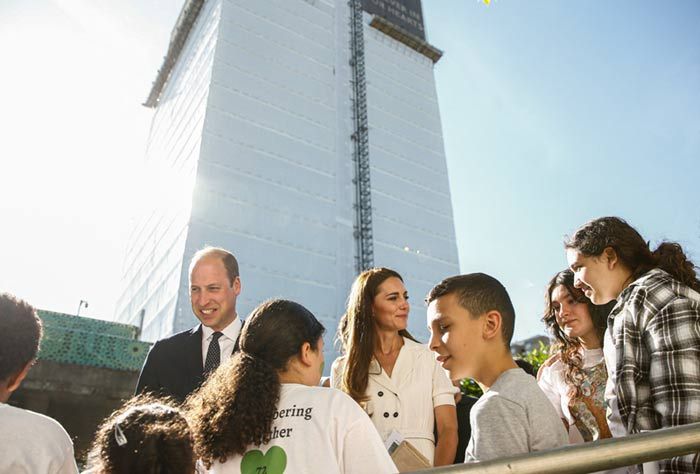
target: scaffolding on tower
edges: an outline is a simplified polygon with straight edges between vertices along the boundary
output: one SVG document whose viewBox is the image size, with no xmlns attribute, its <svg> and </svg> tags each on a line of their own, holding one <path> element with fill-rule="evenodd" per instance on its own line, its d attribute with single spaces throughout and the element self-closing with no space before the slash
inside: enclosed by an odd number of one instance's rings
<svg viewBox="0 0 700 474">
<path fill-rule="evenodd" d="M 360 0 L 350 0 L 351 18 L 351 58 L 350 63 L 353 75 L 353 106 L 354 132 L 352 136 L 354 143 L 354 159 L 356 172 L 354 182 L 356 189 L 356 199 L 355 208 L 356 212 L 355 237 L 357 245 L 356 265 L 358 273 L 373 267 L 374 263 L 374 256 L 372 226 L 372 214 L 369 148 L 366 81 L 365 68 L 363 22 L 363 11 Z"/>
</svg>

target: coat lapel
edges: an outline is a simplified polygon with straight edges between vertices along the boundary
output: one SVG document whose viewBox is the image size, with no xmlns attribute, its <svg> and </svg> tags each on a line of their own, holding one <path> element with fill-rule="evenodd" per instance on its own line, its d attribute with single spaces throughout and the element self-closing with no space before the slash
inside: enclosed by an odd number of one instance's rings
<svg viewBox="0 0 700 474">
<path fill-rule="evenodd" d="M 187 379 L 192 381 L 194 388 L 199 387 L 203 381 L 202 339 L 202 330 L 201 324 L 192 329 L 187 339 L 187 346 L 184 351 L 185 363 L 184 371 L 187 375 Z"/>
<path fill-rule="evenodd" d="M 381 367 L 378 361 L 373 357 L 370 363 L 369 373 L 372 380 L 378 384 L 398 395 L 401 391 L 400 385 L 410 380 L 413 370 L 411 363 L 408 367 L 404 367 L 404 359 L 407 357 L 412 360 L 410 353 L 414 350 L 416 343 L 404 338 L 404 345 L 400 350 L 396 362 L 392 371 L 391 379 L 386 372 Z"/>
<path fill-rule="evenodd" d="M 369 376 L 370 380 L 379 385 L 391 391 L 392 393 L 397 394 L 399 393 L 398 387 L 394 383 L 394 382 L 382 368 L 378 361 L 374 358 L 371 359 L 369 370 Z"/>
</svg>

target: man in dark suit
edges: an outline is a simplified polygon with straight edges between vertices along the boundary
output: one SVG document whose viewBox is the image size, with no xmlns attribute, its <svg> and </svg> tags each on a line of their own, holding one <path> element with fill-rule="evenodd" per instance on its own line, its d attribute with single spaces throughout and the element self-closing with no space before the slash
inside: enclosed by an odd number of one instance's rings
<svg viewBox="0 0 700 474">
<path fill-rule="evenodd" d="M 202 322 L 198 326 L 158 341 L 152 347 L 143 366 L 135 393 L 152 392 L 170 396 L 181 402 L 201 385 L 208 374 L 216 368 L 219 364 L 228 360 L 237 348 L 237 341 L 243 324 L 236 314 L 236 300 L 241 290 L 238 262 L 231 253 L 221 248 L 207 247 L 195 253 L 190 264 L 190 295 L 193 314 Z"/>
</svg>

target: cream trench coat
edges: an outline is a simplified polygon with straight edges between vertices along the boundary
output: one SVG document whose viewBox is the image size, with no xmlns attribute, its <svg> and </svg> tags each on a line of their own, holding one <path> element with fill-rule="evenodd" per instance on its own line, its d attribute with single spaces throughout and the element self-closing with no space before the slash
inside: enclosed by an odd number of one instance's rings
<svg viewBox="0 0 700 474">
<path fill-rule="evenodd" d="M 423 454 L 432 464 L 434 459 L 435 440 L 434 435 L 434 408 L 443 405 L 455 405 L 454 395 L 459 391 L 453 386 L 446 373 L 437 362 L 433 354 L 427 346 L 404 338 L 404 344 L 401 348 L 390 378 L 382 369 L 377 360 L 373 358 L 369 368 L 369 380 L 366 394 L 370 397 L 365 408 L 384 441 L 393 430 L 397 430 Z M 331 372 L 331 386 L 340 389 L 345 360 L 345 355 L 334 361 Z"/>
</svg>

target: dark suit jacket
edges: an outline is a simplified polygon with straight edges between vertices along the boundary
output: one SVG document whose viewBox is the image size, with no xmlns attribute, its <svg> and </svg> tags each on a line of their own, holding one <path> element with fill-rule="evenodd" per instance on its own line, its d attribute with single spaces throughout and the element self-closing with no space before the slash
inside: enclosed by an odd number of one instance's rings
<svg viewBox="0 0 700 474">
<path fill-rule="evenodd" d="M 202 354 L 202 333 L 201 324 L 196 327 L 176 334 L 170 337 L 157 341 L 152 347 L 146 359 L 137 384 L 136 394 L 148 392 L 170 396 L 179 402 L 184 401 L 187 396 L 198 388 L 204 381 Z M 238 350 L 238 339 L 234 347 L 234 352 Z"/>
</svg>

